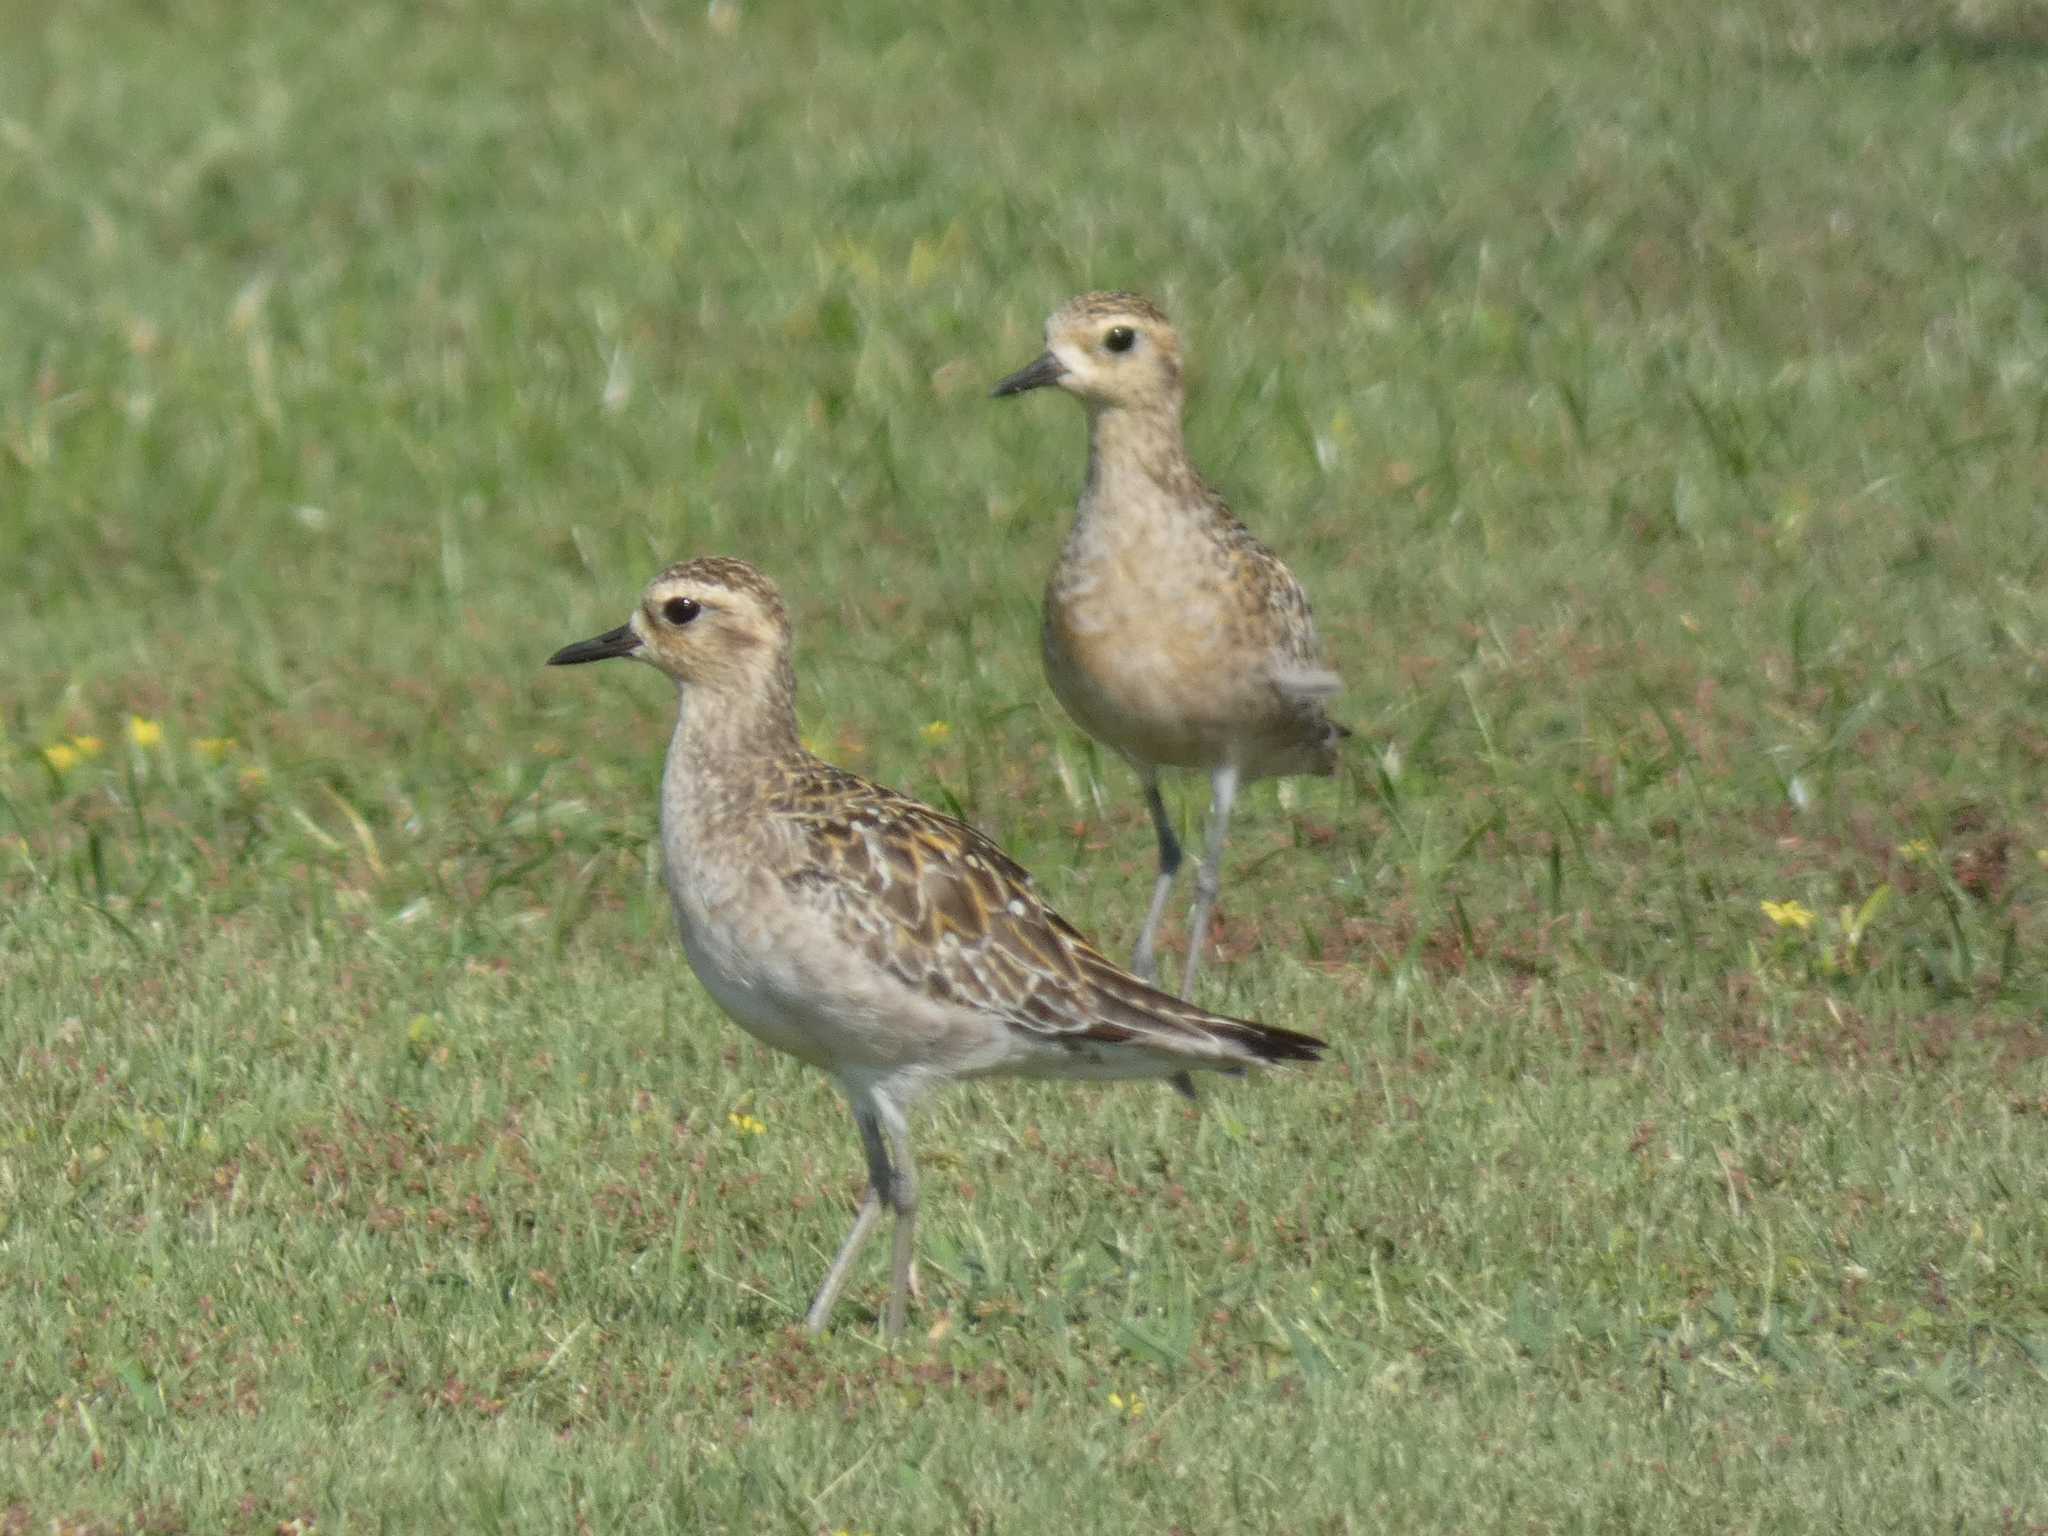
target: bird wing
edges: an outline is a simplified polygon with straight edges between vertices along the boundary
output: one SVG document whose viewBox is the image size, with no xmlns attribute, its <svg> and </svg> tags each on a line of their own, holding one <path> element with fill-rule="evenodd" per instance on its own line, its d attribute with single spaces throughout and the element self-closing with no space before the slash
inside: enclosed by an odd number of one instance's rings
<svg viewBox="0 0 2048 1536">
<path fill-rule="evenodd" d="M 1199 488 L 1216 522 L 1227 558 L 1233 570 L 1232 585 L 1247 594 L 1251 603 L 1264 611 L 1270 646 L 1270 675 L 1275 689 L 1292 702 L 1318 704 L 1342 691 L 1342 677 L 1328 664 L 1305 589 L 1284 562 L 1231 512 L 1223 498 L 1203 481 Z"/>
<path fill-rule="evenodd" d="M 909 987 L 934 1001 L 967 1006 L 1001 1019 L 1012 1028 L 1070 1046 L 1133 1045 L 1201 1063 L 1312 1056 L 1315 1052 L 1285 1044 L 1310 1038 L 1208 1013 L 1150 987 L 1108 960 L 1037 894 L 1031 875 L 975 828 L 815 759 L 805 788 L 783 809 L 802 830 L 805 856 L 787 878 L 794 890 L 827 908 L 842 938 Z"/>
</svg>

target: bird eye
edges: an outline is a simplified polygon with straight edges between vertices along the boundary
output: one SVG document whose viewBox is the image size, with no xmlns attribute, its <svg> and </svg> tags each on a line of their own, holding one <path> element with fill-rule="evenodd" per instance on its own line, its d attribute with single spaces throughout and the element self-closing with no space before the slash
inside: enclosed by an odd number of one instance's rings
<svg viewBox="0 0 2048 1536">
<path fill-rule="evenodd" d="M 691 597 L 675 597 L 666 601 L 663 607 L 663 615 L 669 623 L 678 626 L 686 625 L 697 617 L 701 611 L 701 604 Z"/>
<path fill-rule="evenodd" d="M 1133 345 L 1136 339 L 1136 334 L 1132 327 L 1122 325 L 1112 326 L 1104 335 L 1104 344 L 1109 351 L 1120 353 L 1128 351 Z"/>
</svg>

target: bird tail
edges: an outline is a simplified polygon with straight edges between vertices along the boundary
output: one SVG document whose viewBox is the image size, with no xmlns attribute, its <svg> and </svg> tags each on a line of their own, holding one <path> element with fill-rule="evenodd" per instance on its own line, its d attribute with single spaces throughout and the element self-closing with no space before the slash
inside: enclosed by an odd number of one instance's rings
<svg viewBox="0 0 2048 1536">
<path fill-rule="evenodd" d="M 1172 995 L 1123 970 L 1084 942 L 1079 953 L 1089 990 L 1092 1016 L 1085 1023 L 1069 1024 L 1056 1032 L 1063 1044 L 1131 1047 L 1167 1069 L 1163 1074 L 1184 1096 L 1193 1097 L 1190 1069 L 1240 1073 L 1248 1066 L 1287 1062 L 1315 1062 L 1328 1047 L 1322 1039 L 1285 1028 L 1213 1013 Z"/>
<path fill-rule="evenodd" d="M 1240 1045 L 1256 1060 L 1262 1063 L 1286 1061 L 1318 1062 L 1328 1045 L 1316 1037 L 1278 1027 L 1211 1016 L 1206 1022 L 1210 1033 Z M 1199 1096 L 1192 1074 L 1185 1069 L 1171 1075 L 1169 1082 L 1176 1092 L 1192 1102 L 1199 1102 Z M 1233 1063 L 1215 1068 L 1226 1075 L 1242 1077 L 1246 1071 L 1244 1065 Z"/>
<path fill-rule="evenodd" d="M 1129 975 L 1096 955 L 1099 1002 L 1110 1003 L 1125 1027 L 1116 1032 L 1154 1049 L 1186 1048 L 1192 1064 L 1206 1070 L 1241 1071 L 1245 1065 L 1319 1061 L 1328 1044 L 1317 1037 L 1282 1027 L 1212 1013 Z M 1172 1075 L 1173 1084 L 1185 1094 L 1184 1071 Z"/>
<path fill-rule="evenodd" d="M 1242 1047 L 1251 1058 L 1262 1063 L 1289 1061 L 1318 1062 L 1327 1048 L 1327 1042 L 1311 1035 L 1275 1026 L 1212 1016 L 1207 1025 L 1211 1032 Z"/>
</svg>

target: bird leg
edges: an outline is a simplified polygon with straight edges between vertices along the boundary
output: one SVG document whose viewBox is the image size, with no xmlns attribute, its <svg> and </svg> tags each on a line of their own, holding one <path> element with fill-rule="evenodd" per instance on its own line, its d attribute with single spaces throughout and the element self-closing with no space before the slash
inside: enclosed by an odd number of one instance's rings
<svg viewBox="0 0 2048 1536">
<path fill-rule="evenodd" d="M 1220 888 L 1220 871 L 1231 811 L 1238 785 L 1239 771 L 1235 764 L 1225 762 L 1212 771 L 1212 803 L 1208 825 L 1205 856 L 1196 876 L 1196 897 L 1181 994 L 1191 999 L 1193 985 L 1203 952 L 1212 910 Z"/>
<path fill-rule="evenodd" d="M 817 1292 L 806 1318 L 805 1327 L 813 1334 L 822 1332 L 858 1255 L 879 1218 L 885 1199 L 893 1204 L 895 1178 L 883 1142 L 879 1120 L 872 1109 L 859 1105 L 854 1112 L 868 1166 L 869 1181 L 853 1224 Z"/>
<path fill-rule="evenodd" d="M 1155 982 L 1157 974 L 1156 937 L 1183 855 L 1162 797 L 1156 769 L 1145 766 L 1140 768 L 1142 786 L 1158 842 L 1159 870 L 1151 903 L 1132 958 L 1131 971 L 1147 983 Z"/>
<path fill-rule="evenodd" d="M 906 1125 L 899 1114 L 889 1114 L 887 1127 L 895 1155 L 894 1177 L 890 1194 L 896 1214 L 892 1253 L 892 1279 L 884 1332 L 887 1338 L 895 1339 L 903 1332 L 908 1295 L 915 1287 L 914 1237 L 918 1202 L 918 1183 Z"/>
</svg>

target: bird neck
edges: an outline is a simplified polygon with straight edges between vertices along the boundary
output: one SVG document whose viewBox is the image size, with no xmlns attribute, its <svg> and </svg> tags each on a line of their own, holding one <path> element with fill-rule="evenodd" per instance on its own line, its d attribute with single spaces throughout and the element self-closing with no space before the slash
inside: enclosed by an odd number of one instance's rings
<svg viewBox="0 0 2048 1536">
<path fill-rule="evenodd" d="M 1146 491 L 1181 493 L 1197 481 L 1185 448 L 1178 401 L 1168 400 L 1140 407 L 1102 407 L 1091 413 L 1088 466 L 1082 504 L 1100 507 L 1127 504 Z"/>
<path fill-rule="evenodd" d="M 734 687 L 729 679 L 717 686 L 679 684 L 677 721 L 668 750 L 663 781 L 663 823 L 698 825 L 744 811 L 790 758 L 803 755 L 794 709 L 794 678 L 786 655 L 767 677 L 754 679 L 750 688 Z"/>
</svg>

